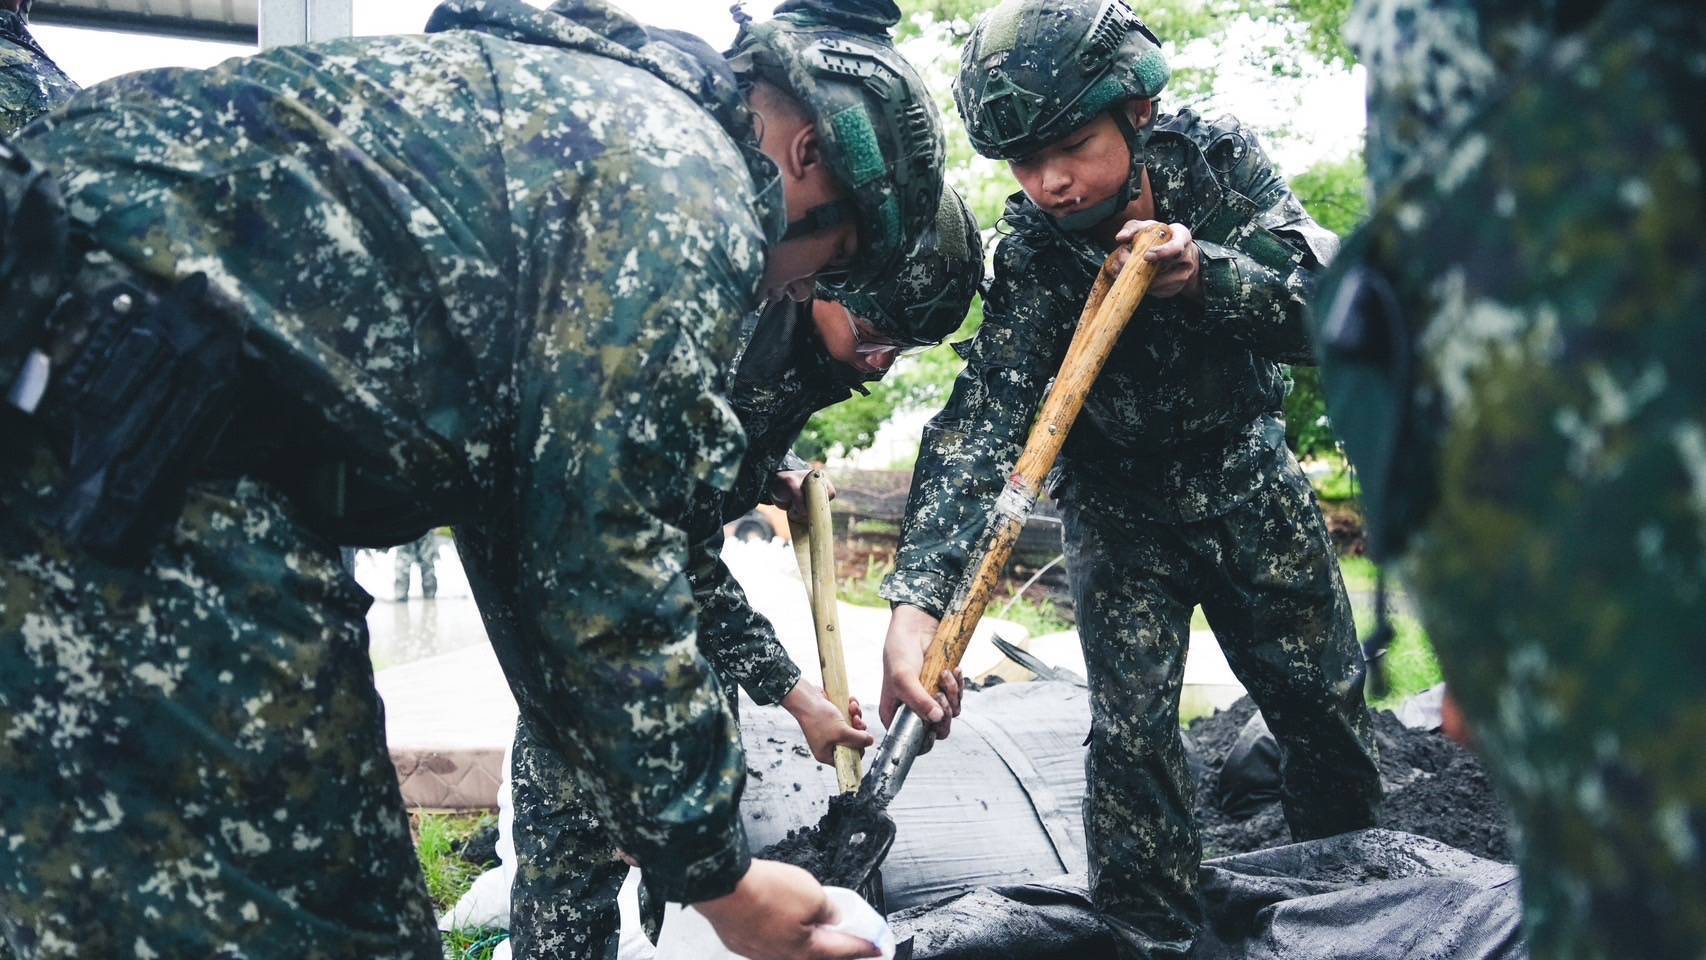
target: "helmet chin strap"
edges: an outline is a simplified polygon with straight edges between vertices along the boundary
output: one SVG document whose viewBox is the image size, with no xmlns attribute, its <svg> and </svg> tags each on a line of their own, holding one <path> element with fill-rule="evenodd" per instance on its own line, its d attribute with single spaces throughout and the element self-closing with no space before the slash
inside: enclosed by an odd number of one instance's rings
<svg viewBox="0 0 1706 960">
<path fill-rule="evenodd" d="M 1112 109 L 1110 114 L 1125 140 L 1132 160 L 1128 180 L 1115 195 L 1084 210 L 1052 220 L 1060 229 L 1071 232 L 1085 232 L 1094 228 L 1119 212 L 1142 195 L 1142 185 L 1145 166 L 1145 152 L 1148 135 L 1148 127 L 1141 131 L 1133 126 L 1122 104 Z"/>
<path fill-rule="evenodd" d="M 816 234 L 837 227 L 844 223 L 858 223 L 858 207 L 852 199 L 845 198 L 830 203 L 818 205 L 805 213 L 802 217 L 789 223 L 780 241 L 785 242 Z"/>
</svg>

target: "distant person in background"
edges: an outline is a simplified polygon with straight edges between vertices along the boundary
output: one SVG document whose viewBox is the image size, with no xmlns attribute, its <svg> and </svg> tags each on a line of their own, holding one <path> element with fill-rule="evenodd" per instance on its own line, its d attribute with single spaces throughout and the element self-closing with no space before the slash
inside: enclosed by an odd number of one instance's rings
<svg viewBox="0 0 1706 960">
<path fill-rule="evenodd" d="M 408 599 L 413 568 L 418 565 L 421 571 L 421 593 L 424 599 L 435 599 L 437 585 L 436 570 L 437 541 L 435 532 L 429 531 L 418 540 L 398 546 L 395 553 L 395 598 L 400 603 Z"/>
<path fill-rule="evenodd" d="M 32 0 L 0 0 L 0 136 L 9 137 L 31 121 L 63 103 L 80 89 L 47 54 L 28 31 L 27 23 Z"/>
</svg>

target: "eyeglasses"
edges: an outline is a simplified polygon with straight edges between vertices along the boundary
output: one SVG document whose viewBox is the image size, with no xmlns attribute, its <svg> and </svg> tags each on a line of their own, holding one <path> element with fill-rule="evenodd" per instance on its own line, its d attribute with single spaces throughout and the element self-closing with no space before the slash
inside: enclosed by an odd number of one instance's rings
<svg viewBox="0 0 1706 960">
<path fill-rule="evenodd" d="M 871 361 L 886 357 L 890 362 L 901 357 L 916 355 L 929 349 L 931 345 L 899 342 L 880 332 L 858 317 L 850 310 L 844 310 L 853 337 L 855 352 Z"/>
</svg>

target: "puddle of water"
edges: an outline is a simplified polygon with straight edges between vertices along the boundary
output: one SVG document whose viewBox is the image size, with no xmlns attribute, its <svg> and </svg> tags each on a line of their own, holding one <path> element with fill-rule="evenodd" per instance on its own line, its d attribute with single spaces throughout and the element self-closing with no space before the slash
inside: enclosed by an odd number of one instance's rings
<svg viewBox="0 0 1706 960">
<path fill-rule="evenodd" d="M 362 550 L 357 553 L 355 577 L 359 585 L 376 599 L 366 616 L 370 635 L 370 656 L 376 671 L 488 642 L 487 637 L 457 554 L 449 538 L 438 538 L 436 569 L 437 588 L 434 600 L 421 597 L 421 570 L 411 569 L 407 600 L 397 601 L 397 551 Z"/>
</svg>

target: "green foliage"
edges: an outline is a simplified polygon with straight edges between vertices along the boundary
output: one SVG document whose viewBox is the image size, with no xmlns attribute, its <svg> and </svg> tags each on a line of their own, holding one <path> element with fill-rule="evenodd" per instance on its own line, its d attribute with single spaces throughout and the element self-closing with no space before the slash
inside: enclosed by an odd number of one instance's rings
<svg viewBox="0 0 1706 960">
<path fill-rule="evenodd" d="M 1288 444 L 1297 457 L 1301 459 L 1325 454 L 1335 450 L 1337 442 L 1327 418 L 1325 403 L 1316 367 L 1290 367 L 1292 387 L 1286 398 L 1284 406 Z"/>
<path fill-rule="evenodd" d="M 1415 618 L 1404 615 L 1393 616 L 1396 637 L 1384 660 L 1389 690 L 1386 696 L 1370 703 L 1376 708 L 1393 709 L 1409 698 L 1434 686 L 1443 681 L 1443 673 L 1425 630 Z"/>
<path fill-rule="evenodd" d="M 865 448 L 871 445 L 878 429 L 894 412 L 894 390 L 879 386 L 868 395 L 853 397 L 817 413 L 808 422 L 794 446 L 794 451 L 809 461 L 820 462 L 839 452 Z"/>
<path fill-rule="evenodd" d="M 1356 474 L 1341 457 L 1339 468 L 1327 476 L 1316 481 L 1315 485 L 1317 493 L 1322 501 L 1330 503 L 1343 503 L 1355 501 L 1360 497 L 1360 487 Z"/>
<path fill-rule="evenodd" d="M 1344 42 L 1344 28 L 1351 9 L 1352 0 L 1287 0 L 1285 4 L 1270 3 L 1261 5 L 1272 20 L 1299 28 L 1305 48 L 1327 63 L 1348 67 L 1357 63 L 1354 54 Z"/>
<path fill-rule="evenodd" d="M 1368 186 L 1365 166 L 1359 153 L 1336 160 L 1319 163 L 1292 179 L 1291 186 L 1303 205 L 1320 224 L 1342 237 L 1354 232 L 1366 218 Z M 1286 400 L 1287 442 L 1299 457 L 1320 456 L 1336 450 L 1337 440 L 1326 418 L 1326 408 L 1317 370 L 1311 367 L 1295 367 L 1290 370 L 1294 385 Z"/>
<path fill-rule="evenodd" d="M 1051 599 L 1035 601 L 1023 596 L 1009 606 L 1006 600 L 991 604 L 988 615 L 1015 623 L 1027 630 L 1030 636 L 1042 636 L 1074 629 L 1074 623 L 1062 614 Z"/>
<path fill-rule="evenodd" d="M 1367 200 L 1369 188 L 1365 166 L 1360 152 L 1337 160 L 1319 163 L 1293 178 L 1290 183 L 1294 193 L 1318 223 L 1342 237 L 1352 233 L 1368 216 Z"/>
<path fill-rule="evenodd" d="M 867 558 L 867 566 L 864 574 L 860 578 L 844 580 L 839 586 L 838 595 L 842 601 L 856 606 L 879 607 L 888 607 L 888 601 L 880 596 L 878 591 L 884 578 L 895 568 L 892 560 L 880 560 L 874 555 Z"/>
<path fill-rule="evenodd" d="M 428 892 L 437 912 L 442 914 L 450 909 L 482 872 L 482 868 L 462 860 L 457 851 L 472 835 L 492 825 L 496 819 L 488 814 L 439 814 L 422 812 L 414 815 L 417 855 L 427 882 Z M 487 960 L 499 940 L 494 939 L 494 930 L 458 930 L 442 935 L 447 957 L 456 960 Z"/>
<path fill-rule="evenodd" d="M 900 524 L 892 521 L 873 519 L 862 519 L 853 523 L 850 532 L 855 536 L 879 536 L 898 537 L 901 531 Z"/>
</svg>

